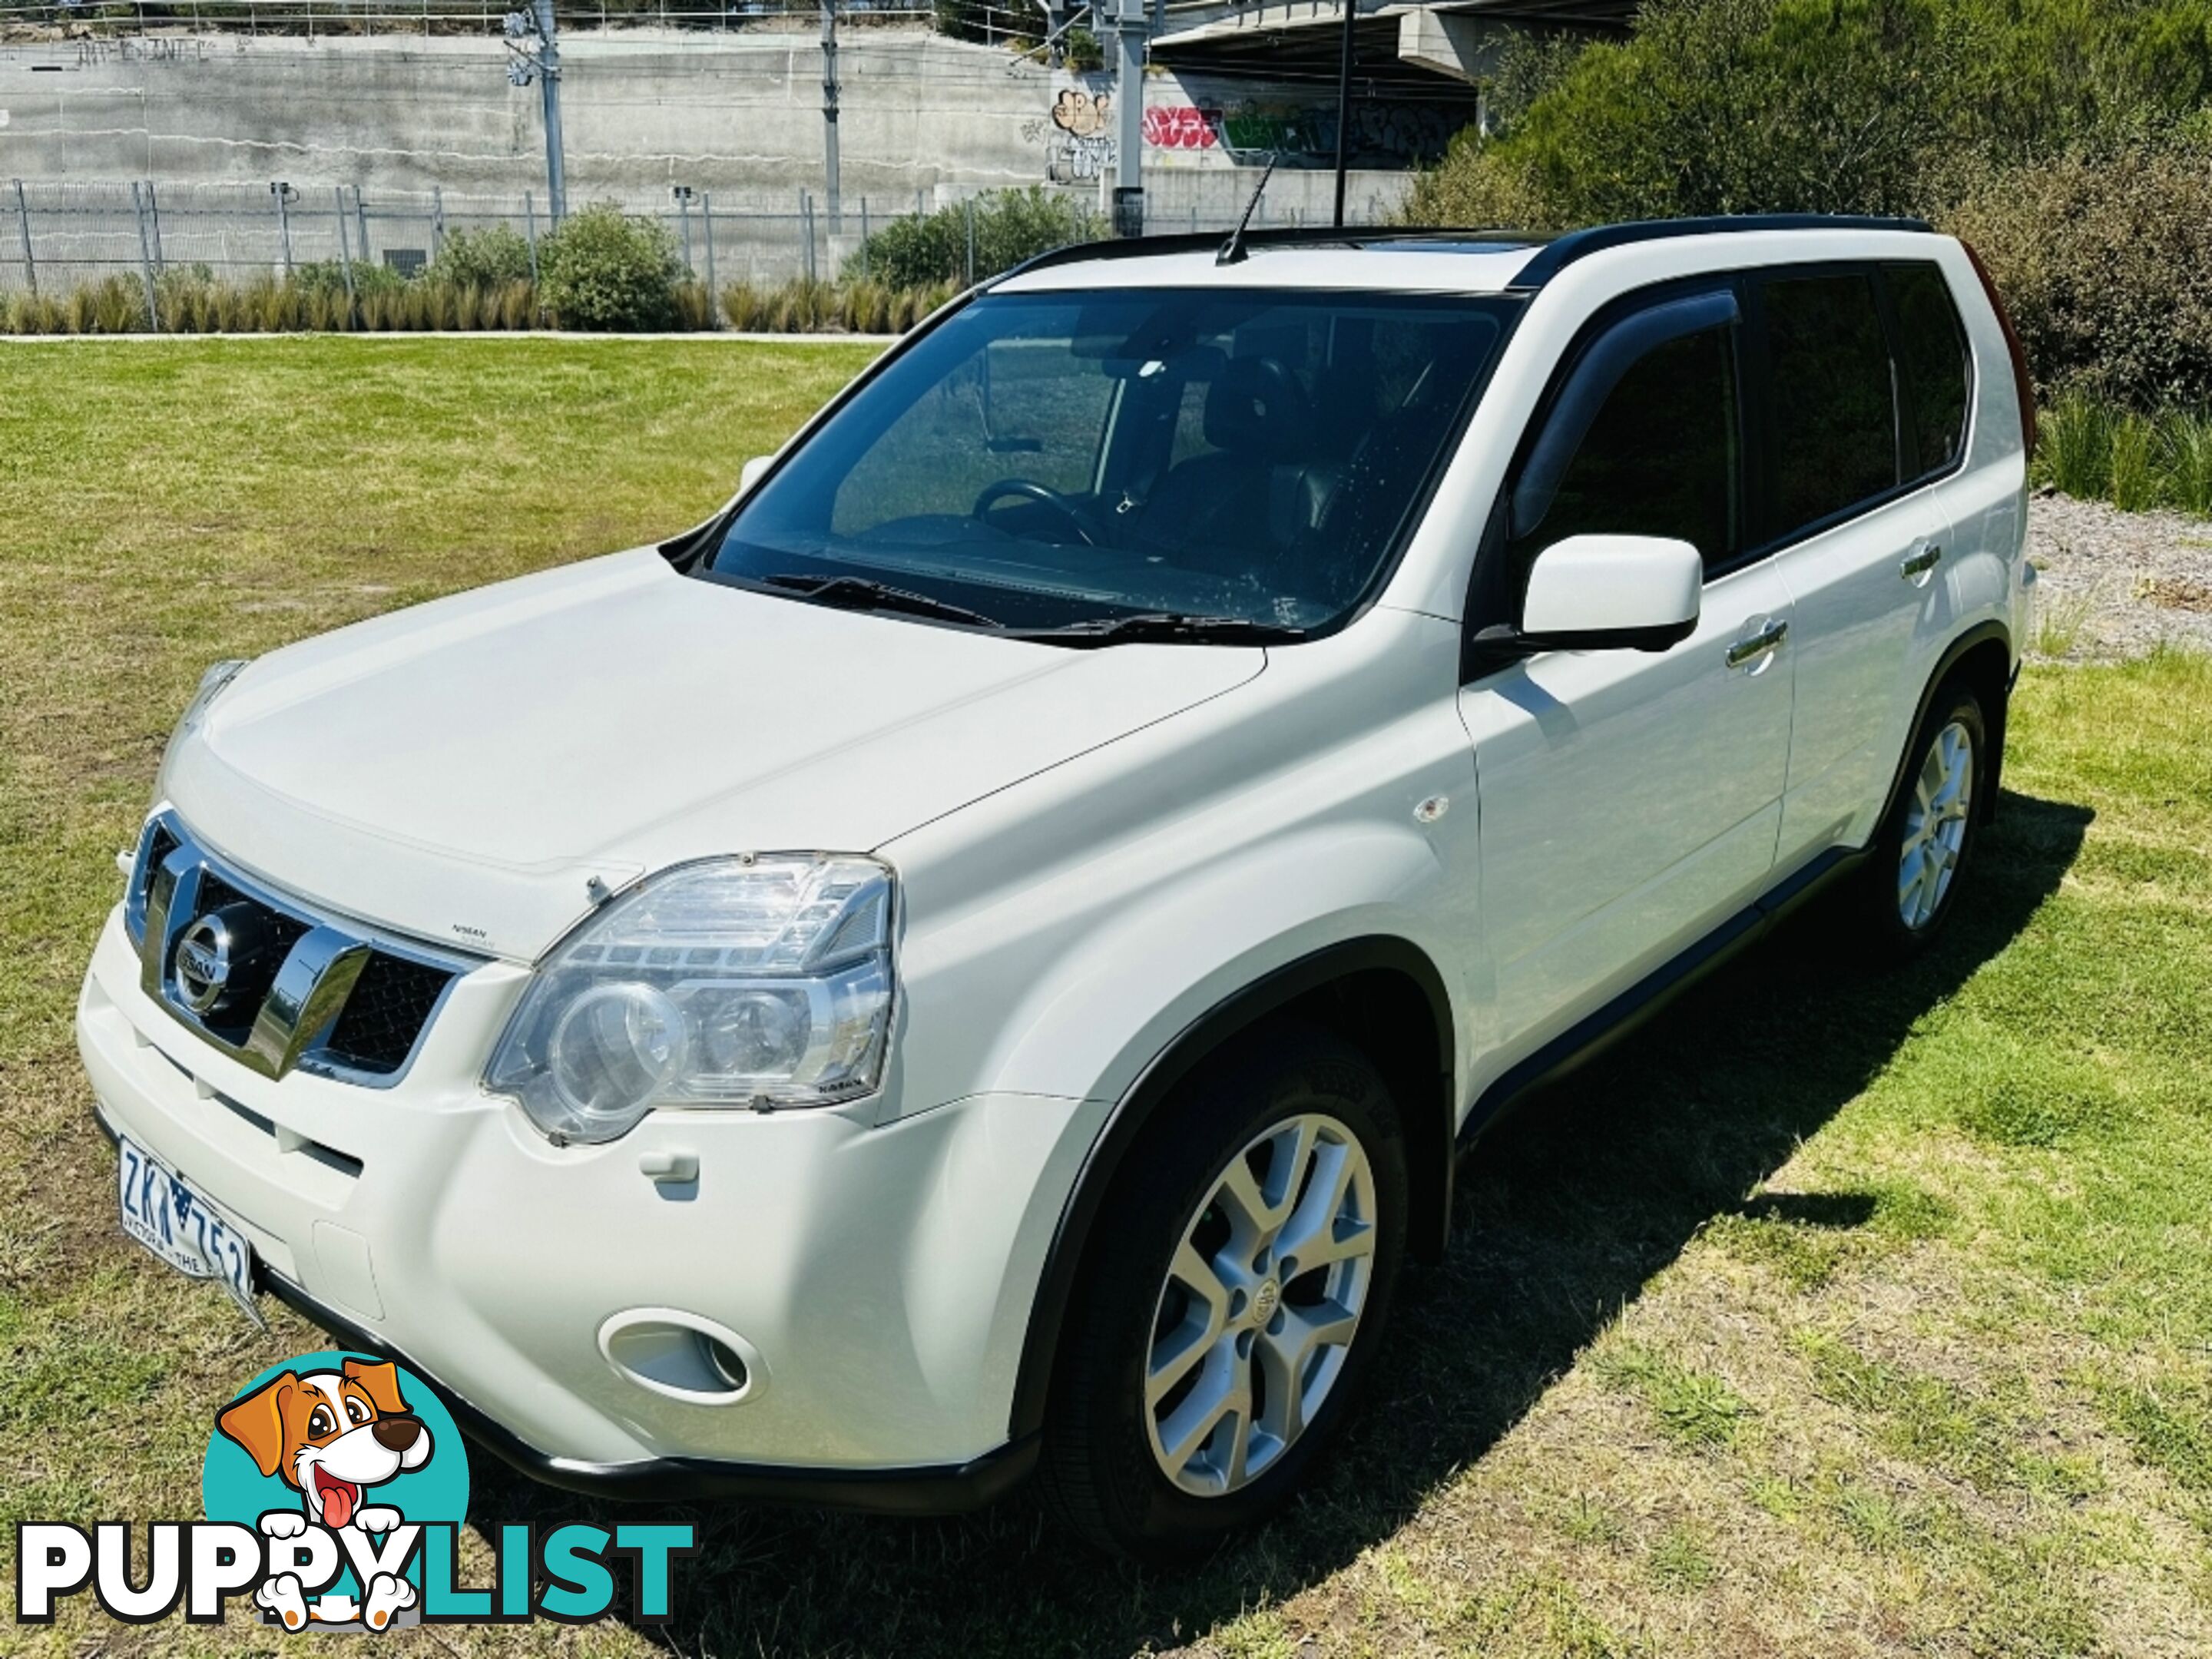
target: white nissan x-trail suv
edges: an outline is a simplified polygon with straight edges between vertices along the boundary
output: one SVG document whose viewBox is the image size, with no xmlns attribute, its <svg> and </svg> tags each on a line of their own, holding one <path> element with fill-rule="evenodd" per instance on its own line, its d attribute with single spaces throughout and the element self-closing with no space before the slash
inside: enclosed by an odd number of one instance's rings
<svg viewBox="0 0 2212 1659">
<path fill-rule="evenodd" d="M 1502 1109 L 1828 879 L 1869 939 L 1909 951 L 1940 927 L 1993 800 L 2032 576 L 2022 558 L 2029 397 L 2008 325 L 1969 251 L 1910 222 L 1770 218 L 1611 227 L 1547 240 L 1365 230 L 1070 248 L 981 286 L 886 353 L 699 527 L 669 541 L 441 600 L 211 671 L 183 720 L 82 992 L 77 1030 L 133 1234 L 247 1301 L 264 1290 L 433 1380 L 484 1444 L 551 1483 L 607 1494 L 780 1497 L 912 1512 L 981 1504 L 1037 1469 L 1072 1525 L 1111 1548 L 1172 1558 L 1279 1504 L 1355 1405 L 1405 1262 L 1442 1249 L 1455 1154 Z"/>
</svg>

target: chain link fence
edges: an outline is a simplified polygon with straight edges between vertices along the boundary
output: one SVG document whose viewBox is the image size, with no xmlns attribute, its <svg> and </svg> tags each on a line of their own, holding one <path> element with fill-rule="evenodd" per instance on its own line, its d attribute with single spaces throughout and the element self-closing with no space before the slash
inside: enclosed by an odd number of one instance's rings
<svg viewBox="0 0 2212 1659">
<path fill-rule="evenodd" d="M 497 225 L 509 227 L 535 248 L 552 228 L 544 198 L 534 192 L 502 196 L 368 191 L 348 185 L 160 185 L 149 180 L 66 183 L 10 180 L 0 187 L 0 293 L 28 292 L 57 296 L 115 276 L 154 280 L 179 269 L 229 283 L 289 275 L 309 264 L 377 264 L 410 276 L 433 264 L 448 237 Z M 781 201 L 699 193 L 620 204 L 626 212 L 664 223 L 692 276 L 717 291 L 736 283 L 775 284 L 804 276 L 833 279 L 860 259 L 866 238 L 900 217 L 928 213 L 946 204 L 927 194 L 901 200 L 848 196 L 834 217 L 817 191 L 796 190 Z M 1226 228 L 1229 222 L 1193 211 L 1155 228 Z"/>
</svg>

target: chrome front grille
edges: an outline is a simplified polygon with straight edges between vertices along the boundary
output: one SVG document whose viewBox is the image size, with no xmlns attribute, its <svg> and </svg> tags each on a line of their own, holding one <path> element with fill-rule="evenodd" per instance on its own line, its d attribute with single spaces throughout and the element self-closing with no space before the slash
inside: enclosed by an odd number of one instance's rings
<svg viewBox="0 0 2212 1659">
<path fill-rule="evenodd" d="M 273 1079 L 296 1069 L 373 1087 L 389 1087 L 404 1075 L 453 981 L 478 964 L 475 959 L 394 937 L 319 911 L 221 862 L 197 842 L 173 813 L 155 817 L 143 830 L 125 902 L 125 922 L 141 957 L 143 988 L 173 1018 L 241 1063 Z"/>
</svg>

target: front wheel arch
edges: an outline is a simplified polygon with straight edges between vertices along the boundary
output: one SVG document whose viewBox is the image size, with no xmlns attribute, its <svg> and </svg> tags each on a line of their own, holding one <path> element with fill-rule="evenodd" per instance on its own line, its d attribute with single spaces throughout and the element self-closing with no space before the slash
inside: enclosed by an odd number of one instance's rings
<svg viewBox="0 0 2212 1659">
<path fill-rule="evenodd" d="M 1210 1008 L 1167 1046 L 1124 1095 L 1091 1148 L 1065 1206 L 1042 1273 L 1017 1375 L 1010 1431 L 1017 1440 L 1042 1429 L 1066 1314 L 1082 1276 L 1094 1222 L 1119 1170 L 1177 1085 L 1210 1057 L 1266 1019 L 1288 1019 L 1323 1028 L 1360 1051 L 1384 1077 L 1400 1109 L 1410 1173 L 1408 1245 L 1416 1260 L 1439 1261 L 1449 1231 L 1455 1127 L 1454 1020 L 1443 975 L 1426 952 L 1403 938 L 1378 935 L 1339 942 L 1276 969 Z"/>
</svg>

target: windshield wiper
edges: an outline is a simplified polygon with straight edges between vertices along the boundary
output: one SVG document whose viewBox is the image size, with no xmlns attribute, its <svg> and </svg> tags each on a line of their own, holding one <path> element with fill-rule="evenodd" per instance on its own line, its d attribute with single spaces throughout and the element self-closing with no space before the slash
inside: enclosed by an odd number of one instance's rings
<svg viewBox="0 0 2212 1659">
<path fill-rule="evenodd" d="M 1075 646 L 1088 646 L 1136 641 L 1182 641 L 1197 643 L 1235 643 L 1258 644 L 1293 641 L 1306 636 L 1304 629 L 1261 623 L 1243 617 L 1163 611 L 1153 611 L 1090 619 L 1056 628 L 1023 631 L 1012 636 L 1029 641 Z"/>
<path fill-rule="evenodd" d="M 792 592 L 797 597 L 840 608 L 895 611 L 1000 629 L 1005 625 L 997 619 L 932 596 L 855 575 L 813 576 L 792 573 L 775 573 L 751 579 L 760 584 Z"/>
</svg>

